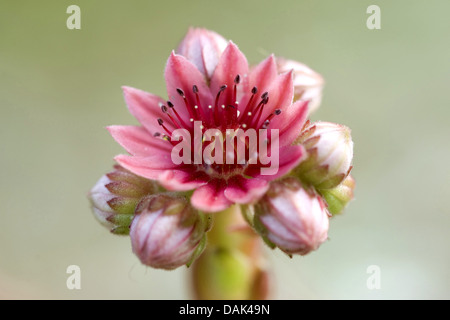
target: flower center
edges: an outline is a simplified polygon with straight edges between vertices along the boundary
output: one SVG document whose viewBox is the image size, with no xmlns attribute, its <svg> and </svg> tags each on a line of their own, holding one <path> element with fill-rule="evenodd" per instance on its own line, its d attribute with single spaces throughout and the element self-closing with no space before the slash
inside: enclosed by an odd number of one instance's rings
<svg viewBox="0 0 450 320">
<path fill-rule="evenodd" d="M 266 134 L 265 143 L 270 146 L 270 135 L 266 135 L 272 119 L 281 113 L 280 108 L 263 117 L 264 109 L 269 101 L 269 93 L 265 92 L 257 99 L 258 90 L 256 86 L 251 89 L 250 93 L 246 95 L 239 101 L 237 97 L 238 87 L 241 83 L 241 76 L 236 74 L 232 89 L 225 85 L 220 87 L 212 101 L 207 101 L 201 99 L 198 86 L 194 84 L 189 99 L 181 88 L 175 89 L 182 99 L 184 104 L 175 106 L 171 101 L 167 101 L 167 105 L 160 104 L 162 113 L 166 115 L 170 123 L 169 127 L 161 118 L 156 119 L 164 132 L 156 132 L 154 136 L 166 140 L 174 146 L 180 143 L 173 136 L 173 132 L 170 128 L 189 130 L 192 138 L 195 134 L 195 125 L 200 123 L 202 151 L 214 149 L 211 154 L 216 160 L 222 158 L 222 162 L 215 162 L 204 158 L 201 164 L 196 164 L 198 168 L 205 171 L 210 175 L 218 174 L 222 176 L 242 173 L 249 164 L 255 164 L 251 161 L 260 151 L 260 146 L 255 146 L 260 140 L 261 134 Z M 212 143 L 217 144 L 218 139 L 222 142 L 232 143 L 233 147 L 211 148 Z M 177 109 L 185 107 L 190 119 L 181 116 Z M 234 153 L 235 163 L 229 163 L 230 153 Z M 195 141 L 191 141 L 191 149 L 195 150 Z M 240 103 L 246 103 L 244 108 L 239 108 Z M 242 146 L 245 152 L 244 159 L 242 157 Z M 193 162 L 194 164 L 194 152 L 191 152 Z M 224 94 L 227 90 L 233 90 L 227 94 Z M 214 136 L 210 137 L 212 128 Z M 244 145 L 239 146 L 240 139 Z M 259 159 L 256 164 L 260 164 Z M 220 156 L 217 152 L 221 152 Z"/>
</svg>

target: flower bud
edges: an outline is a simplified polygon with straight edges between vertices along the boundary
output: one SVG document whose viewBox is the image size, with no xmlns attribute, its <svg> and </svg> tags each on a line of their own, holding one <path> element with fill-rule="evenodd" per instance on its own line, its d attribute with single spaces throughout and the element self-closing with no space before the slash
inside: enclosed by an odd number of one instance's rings
<svg viewBox="0 0 450 320">
<path fill-rule="evenodd" d="M 272 182 L 269 190 L 264 196 L 260 202 L 255 205 L 254 226 L 256 230 L 271 248 L 277 247 L 289 255 L 294 254 L 305 255 L 312 251 L 317 249 L 328 237 L 329 220 L 327 210 L 322 200 L 314 191 L 304 189 L 301 185 L 299 181 L 294 178 L 288 178 L 282 181 Z"/>
<path fill-rule="evenodd" d="M 303 182 L 313 185 L 318 189 L 328 189 L 336 187 L 346 178 L 350 171 L 353 155 L 353 144 L 350 129 L 343 125 L 320 121 L 313 123 L 307 123 L 296 142 L 303 145 L 307 151 L 308 155 L 307 159 L 300 163 L 294 172 Z"/>
<path fill-rule="evenodd" d="M 355 181 L 351 175 L 348 175 L 341 184 L 334 188 L 330 189 L 319 190 L 326 202 L 328 206 L 328 211 L 332 214 L 341 214 L 349 202 L 353 199 L 354 195 Z"/>
<path fill-rule="evenodd" d="M 293 70 L 294 78 L 294 101 L 300 99 L 305 100 L 309 100 L 308 109 L 309 114 L 315 111 L 320 105 L 322 97 L 322 91 L 324 84 L 324 80 L 321 75 L 310 68 L 306 65 L 296 61 L 277 57 L 276 60 L 279 73 L 281 73 Z"/>
<path fill-rule="evenodd" d="M 201 253 L 204 249 L 206 238 L 206 232 L 209 227 L 208 218 L 206 215 L 200 213 L 191 206 L 189 201 L 183 197 L 168 193 L 162 193 L 144 198 L 138 205 L 134 218 L 130 227 L 130 234 L 133 252 L 135 253 L 143 264 L 156 268 L 171 270 L 186 264 L 189 266 Z"/>
<path fill-rule="evenodd" d="M 101 177 L 94 187 L 91 190 L 88 195 L 92 206 L 93 212 L 98 221 L 106 227 L 111 230 L 112 233 L 125 235 L 129 233 L 129 227 L 136 207 L 141 198 L 147 195 L 155 193 L 158 188 L 156 182 L 140 177 L 130 172 L 119 165 L 115 165 L 113 171 Z"/>
<path fill-rule="evenodd" d="M 208 81 L 210 80 L 222 53 L 225 49 L 227 45 L 227 41 L 220 35 L 210 30 L 199 28 L 190 28 L 188 32 L 178 47 L 176 53 L 184 56 L 194 64 L 205 76 Z"/>
</svg>

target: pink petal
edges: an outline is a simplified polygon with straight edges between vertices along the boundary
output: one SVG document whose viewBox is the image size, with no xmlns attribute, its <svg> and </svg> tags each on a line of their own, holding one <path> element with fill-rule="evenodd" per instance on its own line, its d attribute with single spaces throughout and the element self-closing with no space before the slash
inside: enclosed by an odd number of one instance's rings
<svg viewBox="0 0 450 320">
<path fill-rule="evenodd" d="M 133 173 L 140 176 L 150 179 L 157 179 L 162 172 L 168 169 L 172 169 L 178 167 L 171 160 L 170 152 L 162 152 L 153 156 L 144 157 L 121 155 L 116 156 L 115 159 L 119 164 Z"/>
<path fill-rule="evenodd" d="M 158 178 L 161 185 L 165 188 L 169 190 L 184 191 L 191 190 L 206 184 L 210 177 L 203 172 L 192 172 L 196 169 L 191 170 L 187 169 L 188 170 L 167 170 L 162 173 Z"/>
<path fill-rule="evenodd" d="M 234 81 L 237 75 L 240 75 L 240 83 L 237 87 L 237 95 L 236 100 L 239 101 L 244 93 L 248 91 L 248 63 L 245 56 L 231 40 L 222 55 L 212 77 L 210 86 L 212 94 L 215 96 L 223 85 L 227 85 L 227 89 L 221 94 L 220 103 L 226 105 L 230 104 L 234 105 L 236 101 L 232 101 L 235 82 Z"/>
<path fill-rule="evenodd" d="M 235 176 L 228 180 L 228 186 L 225 191 L 225 195 L 229 200 L 233 202 L 242 204 L 253 203 L 259 199 L 267 190 L 270 184 L 265 180 L 260 179 L 256 178 L 251 179 L 247 179 L 241 176 Z"/>
<path fill-rule="evenodd" d="M 201 72 L 197 68 L 197 67 L 183 56 L 172 53 L 167 62 L 165 73 L 165 78 L 169 99 L 175 106 L 176 110 L 185 121 L 185 123 L 189 123 L 190 115 L 183 98 L 176 90 L 181 88 L 191 109 L 197 104 L 196 96 L 193 91 L 193 86 L 196 85 L 198 89 L 198 94 L 200 98 L 201 105 L 200 107 L 206 112 L 208 105 L 212 103 L 212 96 L 210 91 Z"/>
<path fill-rule="evenodd" d="M 276 110 L 279 109 L 283 110 L 292 104 L 294 92 L 293 81 L 293 75 L 292 70 L 282 74 L 280 74 L 267 90 L 269 94 L 269 99 L 268 103 L 264 106 L 264 110 L 262 116 L 260 120 L 259 125 L 261 125 L 268 116 Z"/>
<path fill-rule="evenodd" d="M 204 74 L 207 79 L 210 79 L 215 69 L 221 55 L 227 45 L 227 41 L 220 35 L 212 31 L 201 28 L 189 28 L 188 32 L 180 44 L 176 53 L 184 56 L 189 60 Z"/>
<path fill-rule="evenodd" d="M 306 120 L 308 112 L 308 101 L 299 100 L 293 104 L 288 107 L 283 109 L 281 114 L 273 118 L 270 124 L 268 133 L 271 129 L 275 129 L 279 128 L 279 135 L 280 147 L 284 146 L 289 145 L 299 136 L 302 128 Z"/>
<path fill-rule="evenodd" d="M 130 87 L 124 86 L 122 87 L 124 94 L 125 100 L 131 114 L 152 134 L 157 133 L 155 132 L 165 133 L 157 121 L 160 117 L 164 122 L 165 126 L 172 131 L 174 128 L 166 114 L 161 111 L 161 104 L 167 104 L 162 98 L 147 92 Z"/>
<path fill-rule="evenodd" d="M 211 181 L 195 190 L 191 198 L 191 204 L 198 209 L 207 212 L 217 212 L 226 209 L 233 203 L 225 197 L 224 192 L 226 185 L 223 180 L 211 180 Z"/>
<path fill-rule="evenodd" d="M 303 146 L 299 145 L 289 146 L 280 147 L 279 152 L 279 165 L 277 173 L 273 175 L 262 175 L 260 166 L 253 165 L 249 166 L 245 173 L 247 175 L 252 177 L 257 178 L 263 179 L 269 181 L 279 178 L 286 174 L 300 163 L 306 157 L 306 153 Z"/>
<path fill-rule="evenodd" d="M 145 128 L 137 126 L 108 126 L 107 129 L 115 140 L 128 152 L 133 155 L 142 156 L 148 156 L 157 153 L 161 150 L 170 151 L 173 146 L 167 141 L 153 137 Z"/>
<path fill-rule="evenodd" d="M 250 71 L 249 78 L 248 89 L 246 93 L 239 106 L 239 110 L 242 112 L 246 106 L 249 100 L 252 95 L 251 90 L 253 87 L 257 87 L 258 92 L 252 101 L 252 105 L 254 105 L 260 101 L 259 97 L 265 92 L 267 91 L 272 83 L 276 78 L 278 74 L 276 62 L 274 57 L 275 56 L 271 55 L 261 62 Z"/>
</svg>

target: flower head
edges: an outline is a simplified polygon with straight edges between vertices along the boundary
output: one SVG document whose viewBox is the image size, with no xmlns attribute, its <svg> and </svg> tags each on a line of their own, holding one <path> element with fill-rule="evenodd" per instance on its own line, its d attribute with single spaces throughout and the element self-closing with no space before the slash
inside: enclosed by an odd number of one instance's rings
<svg viewBox="0 0 450 320">
<path fill-rule="evenodd" d="M 195 52 L 207 44 L 222 42 L 216 35 L 192 29 L 178 50 L 187 56 L 171 53 L 165 71 L 168 100 L 146 92 L 128 87 L 123 87 L 126 102 L 130 111 L 143 126 L 112 126 L 108 128 L 112 135 L 132 156 L 120 155 L 115 158 L 117 162 L 132 172 L 146 178 L 158 180 L 166 189 L 179 191 L 194 190 L 191 200 L 193 206 L 204 211 L 213 212 L 222 210 L 234 203 L 255 203 L 268 189 L 268 182 L 284 175 L 301 162 L 305 153 L 302 145 L 291 145 L 303 126 L 307 112 L 307 102 L 300 100 L 292 104 L 294 93 L 293 70 L 279 74 L 275 58 L 271 55 L 250 71 L 245 56 L 234 43 L 229 42 L 220 56 L 209 81 L 208 74 L 198 63 L 198 56 L 190 53 L 189 45 L 196 47 Z M 172 152 L 183 142 L 189 146 L 181 152 L 185 161 L 175 164 Z M 218 149 L 218 141 L 231 141 L 231 148 Z M 253 134 L 254 139 L 246 143 L 246 135 Z M 243 153 L 235 146 L 240 141 L 243 146 Z M 267 156 L 263 158 L 262 147 L 267 151 Z M 275 167 L 269 175 L 265 172 Z M 209 159 L 204 154 L 212 155 Z"/>
<path fill-rule="evenodd" d="M 277 247 L 289 255 L 295 254 L 304 255 L 316 249 L 327 239 L 330 213 L 340 213 L 353 197 L 354 181 L 349 175 L 353 154 L 353 144 L 348 127 L 326 122 L 311 123 L 305 119 L 320 104 L 323 82 L 322 76 L 303 64 L 271 55 L 250 69 L 245 56 L 234 43 L 212 31 L 191 27 L 175 52 L 170 53 L 164 72 L 167 95 L 162 97 L 132 87 L 123 87 L 125 100 L 130 112 L 139 122 L 138 126 L 109 126 L 108 130 L 114 138 L 129 154 L 114 157 L 118 164 L 114 171 L 101 178 L 89 194 L 96 218 L 117 234 L 129 234 L 133 251 L 144 265 L 169 270 L 197 261 L 193 269 L 194 285 L 198 297 L 235 298 L 268 298 L 271 276 L 259 247 L 261 238 L 272 248 Z M 208 231 L 208 248 L 204 251 Z M 212 218 L 215 226 L 210 231 Z"/>
<path fill-rule="evenodd" d="M 325 205 L 320 197 L 312 190 L 304 189 L 296 179 L 292 178 L 288 178 L 283 181 L 272 183 L 270 189 L 264 197 L 255 207 L 255 211 L 254 222 L 256 229 L 263 237 L 270 246 L 279 248 L 287 254 L 297 254 L 304 255 L 316 249 L 327 239 L 329 226 L 328 215 Z"/>
<path fill-rule="evenodd" d="M 133 252 L 136 254 L 143 264 L 156 268 L 160 268 L 170 270 L 191 262 L 203 251 L 205 243 L 205 233 L 209 226 L 206 215 L 200 215 L 196 210 L 192 208 L 188 201 L 183 197 L 171 194 L 159 194 L 150 196 L 142 200 L 139 204 L 134 218 L 130 227 L 130 235 Z"/>
</svg>

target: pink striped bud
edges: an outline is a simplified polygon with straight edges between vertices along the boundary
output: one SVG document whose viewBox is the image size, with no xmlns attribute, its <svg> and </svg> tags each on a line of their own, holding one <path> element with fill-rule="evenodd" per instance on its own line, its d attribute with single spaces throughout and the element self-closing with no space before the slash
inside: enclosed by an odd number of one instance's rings
<svg viewBox="0 0 450 320">
<path fill-rule="evenodd" d="M 127 235 L 129 232 L 129 227 L 136 207 L 140 200 L 145 196 L 155 193 L 158 189 L 156 182 L 140 177 L 130 172 L 119 165 L 115 165 L 114 170 L 101 177 L 94 187 L 91 190 L 88 195 L 91 202 L 92 208 L 94 215 L 100 223 L 109 229 L 115 234 Z"/>
<path fill-rule="evenodd" d="M 257 231 L 271 248 L 277 247 L 289 255 L 294 254 L 305 255 L 312 251 L 317 249 L 328 237 L 329 220 L 327 211 L 325 205 L 322 200 L 314 191 L 304 189 L 299 181 L 294 178 L 288 178 L 282 181 L 272 182 L 269 190 L 264 196 L 260 202 L 255 205 L 254 226 Z"/>
<path fill-rule="evenodd" d="M 136 213 L 130 228 L 130 234 L 133 252 L 136 254 L 142 263 L 151 267 L 170 270 L 185 265 L 189 265 L 200 255 L 204 248 L 206 239 L 206 232 L 209 228 L 208 217 L 194 209 L 186 198 L 169 193 L 156 194 L 146 198 L 141 201 L 136 209 Z"/>
<path fill-rule="evenodd" d="M 303 145 L 308 153 L 308 157 L 295 169 L 295 174 L 299 177 L 301 181 L 312 185 L 319 189 L 327 189 L 336 187 L 347 177 L 352 167 L 351 165 L 353 157 L 353 144 L 350 129 L 344 125 L 318 121 L 320 122 L 309 123 L 305 126 L 301 134 L 295 142 Z"/>
</svg>

